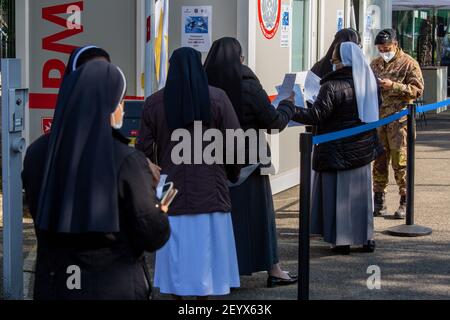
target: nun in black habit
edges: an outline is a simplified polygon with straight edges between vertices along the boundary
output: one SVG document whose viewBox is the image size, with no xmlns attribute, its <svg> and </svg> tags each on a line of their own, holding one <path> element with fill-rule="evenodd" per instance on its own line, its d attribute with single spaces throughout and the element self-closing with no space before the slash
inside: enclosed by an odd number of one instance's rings
<svg viewBox="0 0 450 320">
<path fill-rule="evenodd" d="M 222 90 L 209 86 L 201 61 L 201 53 L 191 48 L 179 48 L 171 55 L 166 87 L 149 97 L 145 103 L 141 130 L 137 148 L 145 153 L 149 159 L 155 159 L 162 168 L 162 173 L 167 175 L 167 182 L 171 181 L 179 192 L 170 207 L 168 212 L 171 229 L 171 237 L 164 247 L 157 252 L 155 270 L 155 287 L 159 288 L 161 294 L 171 294 L 179 297 L 194 296 L 204 299 L 210 296 L 220 296 L 229 294 L 231 288 L 239 287 L 240 283 L 231 215 L 231 201 L 227 183 L 228 179 L 236 181 L 239 176 L 240 167 L 237 163 L 225 164 L 220 161 L 207 162 L 202 156 L 210 144 L 204 142 L 202 137 L 213 130 L 225 137 L 227 130 L 236 130 L 240 128 L 238 119 L 228 98 Z M 175 137 L 182 132 L 187 134 L 193 145 L 200 146 L 199 150 L 189 150 L 190 144 L 181 151 L 188 156 L 188 160 L 175 160 L 180 153 L 179 145 L 185 144 Z M 222 159 L 228 159 L 227 155 L 232 155 L 234 150 L 226 147 Z M 214 137 L 215 148 L 221 149 L 223 145 Z M 196 127 L 201 127 L 205 135 L 196 133 Z M 201 159 L 195 160 L 200 155 Z"/>
<path fill-rule="evenodd" d="M 282 271 L 279 262 L 275 213 L 269 176 L 262 174 L 258 168 L 241 185 L 230 188 L 232 207 L 233 226 L 235 235 L 240 275 L 248 275 L 265 270 L 269 274 L 267 282 L 268 287 L 293 284 L 297 281 L 296 277 Z M 247 130 L 263 130 L 270 134 L 280 132 L 286 128 L 294 113 L 295 108 L 293 98 L 282 101 L 277 109 L 272 106 L 270 100 L 253 71 L 243 64 L 244 60 L 240 43 L 236 39 L 227 37 L 215 41 L 209 53 L 205 63 L 205 67 L 210 85 L 223 89 L 229 97 L 238 116 L 242 129 Z M 256 164 L 251 161 L 250 153 L 256 151 L 246 142 L 246 163 L 247 169 Z M 257 161 L 260 162 L 260 153 L 257 149 Z M 258 145 L 266 142 L 260 141 Z"/>
<path fill-rule="evenodd" d="M 66 77 L 60 91 L 52 130 L 48 139 L 33 144 L 27 149 L 22 176 L 27 199 L 34 222 L 38 243 L 34 292 L 34 298 L 38 300 L 104 300 L 118 299 L 122 300 L 147 299 L 152 291 L 144 259 L 144 251 L 152 252 L 163 246 L 171 234 L 167 217 L 160 210 L 152 184 L 152 177 L 147 160 L 142 153 L 127 146 L 128 141 L 111 127 L 118 127 L 123 118 L 121 105 L 126 89 L 125 77 L 119 68 L 105 61 L 90 61 Z"/>
</svg>

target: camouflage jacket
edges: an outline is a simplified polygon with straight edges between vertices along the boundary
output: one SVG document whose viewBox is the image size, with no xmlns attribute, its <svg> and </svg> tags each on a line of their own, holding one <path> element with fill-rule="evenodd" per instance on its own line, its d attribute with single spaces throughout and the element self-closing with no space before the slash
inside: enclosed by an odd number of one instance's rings
<svg viewBox="0 0 450 320">
<path fill-rule="evenodd" d="M 382 90 L 383 103 L 380 109 L 380 118 L 384 118 L 400 111 L 404 109 L 408 103 L 411 103 L 423 95 L 424 87 L 424 82 L 421 69 L 417 61 L 407 54 L 401 49 L 399 49 L 394 59 L 387 63 L 380 57 L 374 59 L 371 65 L 376 77 L 380 79 L 389 79 L 394 82 L 393 88 L 386 90 Z"/>
</svg>

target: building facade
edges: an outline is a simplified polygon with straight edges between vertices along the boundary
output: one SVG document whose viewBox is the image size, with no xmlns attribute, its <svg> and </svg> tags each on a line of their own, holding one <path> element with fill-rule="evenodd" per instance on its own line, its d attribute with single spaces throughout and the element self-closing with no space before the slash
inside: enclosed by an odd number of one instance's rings
<svg viewBox="0 0 450 320">
<path fill-rule="evenodd" d="M 77 46 L 93 44 L 103 47 L 112 54 L 112 60 L 124 70 L 129 83 L 127 100 L 144 100 L 146 84 L 153 91 L 157 89 L 154 75 L 149 76 L 148 69 L 155 73 L 154 46 L 154 37 L 160 25 L 156 26 L 154 8 L 159 0 L 15 0 L 15 12 L 16 56 L 23 61 L 23 86 L 30 88 L 30 101 L 27 118 L 26 140 L 30 143 L 50 128 L 58 90 L 66 62 L 72 49 Z M 380 10 L 372 14 L 375 24 L 371 25 L 370 32 L 375 33 L 387 23 L 376 13 L 384 12 L 386 1 L 368 0 L 355 1 L 347 0 L 168 0 L 168 54 L 189 41 L 190 34 L 186 32 L 186 12 L 203 7 L 206 11 L 208 29 L 206 36 L 202 35 L 204 58 L 210 42 L 224 36 L 235 37 L 241 42 L 247 64 L 255 71 L 269 95 L 276 95 L 276 85 L 281 84 L 286 73 L 298 73 L 297 81 L 302 85 L 307 71 L 328 49 L 337 31 L 346 27 L 358 28 L 366 15 L 366 9 L 372 10 L 378 5 Z M 299 181 L 299 135 L 305 128 L 297 126 L 289 128 L 273 141 L 272 148 L 279 149 L 279 172 L 273 179 L 273 188 L 275 193 L 297 185 Z M 79 18 L 80 26 L 68 26 L 65 19 L 72 15 L 75 21 Z M 365 35 L 368 48 L 372 46 L 368 41 L 369 37 Z"/>
</svg>

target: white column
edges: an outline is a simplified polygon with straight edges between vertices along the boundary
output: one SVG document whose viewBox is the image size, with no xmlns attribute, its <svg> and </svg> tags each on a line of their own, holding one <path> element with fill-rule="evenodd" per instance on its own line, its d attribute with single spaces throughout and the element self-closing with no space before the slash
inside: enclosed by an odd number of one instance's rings
<svg viewBox="0 0 450 320">
<path fill-rule="evenodd" d="M 156 29 L 155 25 L 154 6 L 154 0 L 145 0 L 145 50 L 145 88 L 144 93 L 145 97 L 150 96 L 154 92 L 155 82 L 155 70 L 154 47 L 154 42 Z M 150 31 L 150 40 L 147 36 Z"/>
<path fill-rule="evenodd" d="M 256 33 L 258 9 L 257 0 L 249 0 L 248 21 L 248 66 L 255 72 L 257 72 L 256 67 Z"/>
<path fill-rule="evenodd" d="M 310 30 L 311 37 L 308 37 L 310 54 L 309 57 L 309 69 L 313 66 L 318 59 L 318 53 L 319 25 L 320 21 L 318 18 L 319 5 L 317 1 L 310 0 L 309 4 Z"/>
</svg>

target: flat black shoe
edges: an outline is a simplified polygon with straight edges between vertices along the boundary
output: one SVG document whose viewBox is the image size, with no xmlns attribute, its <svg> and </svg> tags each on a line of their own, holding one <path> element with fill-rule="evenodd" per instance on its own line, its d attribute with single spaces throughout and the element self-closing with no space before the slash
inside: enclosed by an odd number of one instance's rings
<svg viewBox="0 0 450 320">
<path fill-rule="evenodd" d="M 337 254 L 344 255 L 349 255 L 351 247 L 349 246 L 337 246 L 333 248 L 332 247 L 332 251 Z"/>
<path fill-rule="evenodd" d="M 292 285 L 298 282 L 298 277 L 289 276 L 292 278 L 290 279 L 284 279 L 272 276 L 269 276 L 267 280 L 267 286 L 268 288 L 272 288 L 278 286 L 285 286 Z"/>
<path fill-rule="evenodd" d="M 376 244 L 374 240 L 369 240 L 367 244 L 363 246 L 363 251 L 368 253 L 372 253 L 374 252 L 376 248 Z"/>
</svg>

